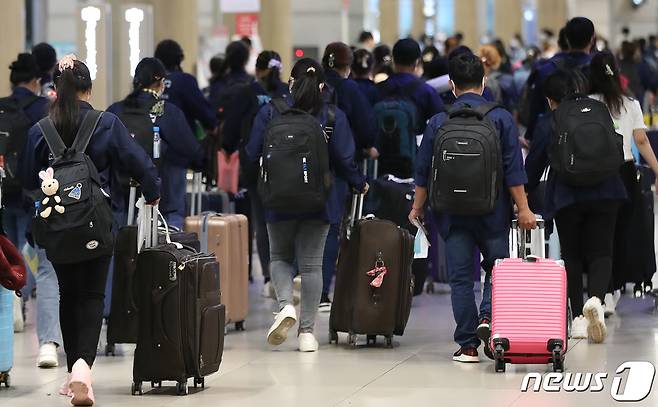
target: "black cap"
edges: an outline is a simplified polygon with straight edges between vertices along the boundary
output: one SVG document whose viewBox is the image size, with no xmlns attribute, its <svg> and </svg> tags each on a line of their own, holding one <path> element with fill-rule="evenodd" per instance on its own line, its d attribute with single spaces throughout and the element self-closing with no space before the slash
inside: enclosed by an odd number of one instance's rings
<svg viewBox="0 0 658 407">
<path fill-rule="evenodd" d="M 410 38 L 398 40 L 393 48 L 392 55 L 393 53 L 393 59 L 396 64 L 404 66 L 411 66 L 415 65 L 418 60 L 421 56 L 421 50 L 419 44 L 414 40 Z"/>
</svg>

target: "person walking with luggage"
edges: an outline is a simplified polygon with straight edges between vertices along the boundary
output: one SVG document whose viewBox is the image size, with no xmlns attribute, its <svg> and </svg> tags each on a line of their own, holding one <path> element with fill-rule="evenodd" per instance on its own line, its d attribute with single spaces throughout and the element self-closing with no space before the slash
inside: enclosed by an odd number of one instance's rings
<svg viewBox="0 0 658 407">
<path fill-rule="evenodd" d="M 4 161 L 3 166 L 6 178 L 2 180 L 3 226 L 9 238 L 21 251 L 25 245 L 27 232 L 31 217 L 32 203 L 25 195 L 20 181 L 17 177 L 18 159 L 28 134 L 29 129 L 47 114 L 48 99 L 38 96 L 40 88 L 40 72 L 36 59 L 32 54 L 22 53 L 10 66 L 10 79 L 13 89 L 11 96 L 1 99 L 0 131 L 10 134 L 6 149 L 3 153 Z M 62 343 L 58 311 L 59 303 L 57 277 L 42 248 L 35 247 L 39 263 L 36 275 L 36 286 L 38 294 L 36 301 L 37 323 L 37 335 L 40 347 L 37 366 L 43 368 L 58 367 L 57 349 Z M 16 318 L 20 327 L 23 323 L 21 300 L 15 296 Z M 32 287 L 23 291 L 24 299 L 30 299 Z"/>
<path fill-rule="evenodd" d="M 653 251 L 640 249 L 647 243 L 653 244 L 653 240 L 646 242 L 646 236 L 653 236 L 653 231 L 642 230 L 647 227 L 644 216 L 634 216 L 640 222 L 632 223 L 634 211 L 641 212 L 644 205 L 632 149 L 633 142 L 651 170 L 658 176 L 658 162 L 647 137 L 643 114 L 639 101 L 624 95 L 620 80 L 620 70 L 613 55 L 607 51 L 595 55 L 591 61 L 589 82 L 591 97 L 606 104 L 613 119 L 616 131 L 623 136 L 624 163 L 621 169 L 621 177 L 625 186 L 629 200 L 620 207 L 615 230 L 615 241 L 613 255 L 613 267 L 610 292 L 605 299 L 605 315 L 615 314 L 616 296 L 612 294 L 628 281 L 635 281 L 634 275 L 636 271 L 647 269 L 647 261 Z M 641 276 L 638 281 L 644 281 Z"/>
<path fill-rule="evenodd" d="M 359 162 L 365 157 L 374 159 L 378 158 L 378 151 L 373 147 L 376 134 L 375 120 L 371 105 L 354 80 L 349 79 L 353 57 L 352 51 L 346 44 L 339 42 L 329 44 L 326 48 L 322 61 L 327 83 L 330 87 L 329 91 L 330 103 L 336 104 L 338 108 L 344 112 L 350 125 L 356 149 L 356 158 Z M 332 281 L 336 273 L 340 232 L 342 220 L 342 216 L 330 225 L 325 247 L 323 263 L 323 287 L 320 308 L 320 312 L 331 312 L 331 302 L 329 295 Z M 346 182 L 340 178 L 336 178 L 334 187 L 339 198 L 337 212 L 344 213 L 349 190 Z"/>
<path fill-rule="evenodd" d="M 249 141 L 254 119 L 262 107 L 273 99 L 286 99 L 289 95 L 288 85 L 281 81 L 282 64 L 280 55 L 274 50 L 264 50 L 257 56 L 255 75 L 257 80 L 244 84 L 235 92 L 242 97 L 237 97 L 224 113 L 224 120 L 222 132 L 222 149 L 229 155 L 237 150 L 240 154 L 241 174 L 241 182 L 247 189 L 251 206 L 250 223 L 255 228 L 258 254 L 264 278 L 263 296 L 270 297 L 274 294 L 271 283 L 270 262 L 270 248 L 263 206 L 257 190 L 258 165 L 249 161 L 246 157 L 245 148 Z"/>
<path fill-rule="evenodd" d="M 422 135 L 430 118 L 444 110 L 444 106 L 442 100 L 433 88 L 422 81 L 417 74 L 418 67 L 422 64 L 420 47 L 414 39 L 402 39 L 397 42 L 393 48 L 394 73 L 386 80 L 378 85 L 378 96 L 375 108 L 375 116 L 378 124 L 377 147 L 380 153 L 379 166 L 380 173 L 394 175 L 400 178 L 413 178 L 414 164 L 417 147 L 417 136 Z"/>
<path fill-rule="evenodd" d="M 160 181 L 155 166 L 142 148 L 138 146 L 116 116 L 112 114 L 95 111 L 88 102 L 91 96 L 92 81 L 87 66 L 70 54 L 60 61 L 54 75 L 58 97 L 50 109 L 49 118 L 41 121 L 30 130 L 24 150 L 20 157 L 19 178 L 26 189 L 37 191 L 42 186 L 41 197 L 48 195 L 56 205 L 48 207 L 50 199 L 43 199 L 38 207 L 33 229 L 37 243 L 45 244 L 48 258 L 52 260 L 59 283 L 60 295 L 60 319 L 69 377 L 60 390 L 61 394 L 71 396 L 73 405 L 90 405 L 94 403 L 94 395 L 91 385 L 91 367 L 94 362 L 102 322 L 104 291 L 112 247 L 110 206 L 102 197 L 106 195 L 101 188 L 98 172 L 122 172 L 137 180 L 142 186 L 146 201 L 154 203 L 159 200 Z M 86 168 L 87 178 L 73 182 L 71 189 L 63 183 L 61 197 L 57 195 L 56 175 L 71 177 L 81 173 L 82 168 Z M 78 207 L 95 217 L 89 221 L 89 228 L 74 227 L 81 217 Z M 78 246 L 79 235 L 97 236 L 96 240 L 91 240 Z M 70 158 L 73 151 L 76 157 L 83 155 L 82 164 L 74 164 Z M 58 222 L 57 232 L 50 227 L 49 216 L 55 217 L 51 222 Z M 53 162 L 61 164 L 52 171 L 50 156 L 56 157 Z M 78 165 L 78 172 L 69 171 L 73 165 Z"/>
<path fill-rule="evenodd" d="M 485 354 L 492 358 L 489 342 L 491 313 L 491 272 L 496 260 L 509 257 L 509 233 L 511 221 L 512 203 L 516 204 L 520 226 L 526 230 L 536 227 L 535 215 L 529 209 L 524 189 L 526 178 L 516 124 L 511 114 L 497 105 L 488 103 L 482 96 L 485 84 L 484 68 L 480 58 L 470 53 L 465 53 L 451 59 L 449 66 L 451 85 L 457 99 L 452 111 L 434 116 L 427 126 L 420 149 L 416 169 L 416 194 L 409 218 L 412 222 L 423 218 L 425 203 L 431 202 L 439 232 L 446 242 L 447 265 L 453 312 L 457 326 L 453 337 L 460 347 L 452 359 L 459 362 L 479 362 L 477 348 L 482 340 L 485 346 Z M 500 152 L 486 151 L 477 155 L 442 150 L 442 156 L 435 157 L 435 146 L 450 135 L 450 131 L 463 132 L 465 136 L 474 137 L 471 130 L 474 126 L 486 124 L 489 142 L 500 143 Z M 482 298 L 479 311 L 475 301 L 473 274 L 473 255 L 478 248 L 483 257 L 482 267 L 486 273 Z M 470 188 L 480 188 L 487 193 L 486 207 L 475 208 L 467 193 Z M 494 155 L 494 166 L 501 166 L 503 171 L 500 175 L 478 168 L 484 168 L 474 156 Z M 448 170 L 436 181 L 433 174 L 434 166 L 440 161 L 457 166 L 454 173 Z M 443 191 L 452 207 L 437 210 L 436 198 L 443 199 Z M 477 176 L 470 178 L 460 178 L 465 171 L 464 166 L 475 169 Z M 461 189 L 453 191 L 453 185 L 461 185 L 466 193 L 460 193 Z M 456 125 L 456 120 L 469 120 L 468 124 Z M 475 185 L 483 179 L 488 179 L 484 186 Z M 457 139 L 455 151 L 462 147 Z M 499 185 L 494 192 L 491 185 Z M 496 176 L 495 182 L 488 180 Z"/>
<path fill-rule="evenodd" d="M 568 282 L 568 293 L 574 318 L 571 332 L 572 338 L 589 338 L 596 343 L 604 342 L 607 332 L 604 317 L 603 302 L 611 280 L 615 229 L 620 202 L 627 198 L 626 190 L 619 174 L 619 168 L 623 162 L 621 146 L 607 107 L 594 99 L 576 95 L 584 92 L 573 70 L 560 70 L 550 75 L 544 84 L 545 94 L 552 111 L 540 118 L 526 163 L 529 193 L 537 186 L 546 168 L 550 167 L 546 188 L 544 210 L 548 218 L 554 218 L 559 234 L 562 258 L 565 262 Z M 575 143 L 587 143 L 591 156 L 580 154 L 579 162 L 589 163 L 590 168 L 606 168 L 613 164 L 610 172 L 604 177 L 589 174 L 584 177 L 586 181 L 575 182 L 561 170 L 563 163 L 556 158 L 566 155 L 575 156 L 557 149 L 566 143 L 559 143 L 558 135 L 567 132 Z M 583 305 L 583 286 L 582 277 L 584 272 L 588 273 L 589 300 Z M 590 126 L 596 126 L 602 130 L 595 133 L 598 139 L 588 138 Z M 590 116 L 586 117 L 579 116 L 573 112 Z"/>
<path fill-rule="evenodd" d="M 179 214 L 185 210 L 186 183 L 174 182 L 180 168 L 191 168 L 198 172 L 204 168 L 205 160 L 204 150 L 186 123 L 183 112 L 176 106 L 161 99 L 165 85 L 166 71 L 162 63 L 156 58 L 146 57 L 137 65 L 133 80 L 133 90 L 125 99 L 110 106 L 107 111 L 117 115 L 150 157 L 158 163 L 160 177 L 162 180 L 160 210 L 169 224 L 182 229 L 184 219 Z M 112 197 L 114 213 L 118 215 L 117 226 L 126 225 L 128 185 L 124 176 L 123 180 L 115 179 L 112 186 Z"/>
<path fill-rule="evenodd" d="M 286 340 L 288 331 L 298 321 L 293 302 L 293 278 L 298 267 L 301 277 L 301 310 L 299 328 L 299 350 L 303 352 L 318 351 L 318 343 L 313 333 L 322 290 L 323 253 L 330 225 L 337 222 L 344 215 L 338 209 L 344 196 L 338 194 L 335 184 L 331 186 L 326 182 L 334 175 L 343 179 L 357 192 L 366 192 L 368 187 L 354 160 L 355 146 L 347 118 L 341 110 L 324 102 L 322 92 L 325 86 L 325 77 L 322 67 L 313 59 L 303 58 L 292 69 L 290 83 L 291 97 L 287 102 L 275 101 L 262 108 L 255 120 L 249 143 L 246 148 L 247 156 L 253 161 L 261 160 L 261 176 L 259 180 L 259 191 L 265 207 L 270 247 L 272 280 L 279 305 L 279 312 L 267 335 L 267 341 L 272 345 L 280 345 Z M 275 147 L 286 140 L 307 140 L 311 153 L 304 156 L 299 165 L 295 164 L 298 158 L 296 149 Z M 293 151 L 295 159 L 288 155 L 286 151 Z M 285 131 L 285 137 L 281 137 L 279 131 Z"/>
</svg>

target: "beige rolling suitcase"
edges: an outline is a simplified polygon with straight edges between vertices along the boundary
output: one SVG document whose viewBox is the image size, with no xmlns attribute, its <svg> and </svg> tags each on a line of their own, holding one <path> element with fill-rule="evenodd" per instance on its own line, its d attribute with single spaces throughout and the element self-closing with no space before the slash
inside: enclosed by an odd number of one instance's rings
<svg viewBox="0 0 658 407">
<path fill-rule="evenodd" d="M 201 244 L 201 253 L 214 253 L 220 265 L 220 279 L 221 301 L 226 307 L 226 323 L 234 323 L 236 330 L 244 330 L 244 322 L 248 314 L 248 220 L 244 215 L 230 214 L 219 214 L 211 212 L 195 214 L 185 219 L 185 231 L 197 233 Z"/>
</svg>

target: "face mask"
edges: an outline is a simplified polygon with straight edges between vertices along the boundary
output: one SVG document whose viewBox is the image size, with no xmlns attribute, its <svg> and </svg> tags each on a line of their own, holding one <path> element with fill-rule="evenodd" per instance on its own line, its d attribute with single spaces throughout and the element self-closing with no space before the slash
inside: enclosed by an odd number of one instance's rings
<svg viewBox="0 0 658 407">
<path fill-rule="evenodd" d="M 482 93 L 481 91 L 480 96 L 482 96 L 483 95 L 486 84 L 486 77 L 483 77 L 482 84 Z"/>
<path fill-rule="evenodd" d="M 294 79 L 292 77 L 289 81 L 289 93 L 292 94 L 292 91 L 294 83 Z"/>
<path fill-rule="evenodd" d="M 457 98 L 458 96 L 456 94 L 456 87 L 453 81 L 451 80 L 449 80 L 450 85 L 451 87 L 451 91 L 454 97 Z"/>
</svg>

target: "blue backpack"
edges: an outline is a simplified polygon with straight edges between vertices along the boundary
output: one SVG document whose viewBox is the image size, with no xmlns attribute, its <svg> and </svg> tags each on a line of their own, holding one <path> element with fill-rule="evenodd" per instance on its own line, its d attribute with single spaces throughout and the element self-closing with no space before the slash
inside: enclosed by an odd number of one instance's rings
<svg viewBox="0 0 658 407">
<path fill-rule="evenodd" d="M 379 165 L 381 173 L 394 175 L 400 178 L 413 178 L 417 146 L 416 141 L 416 136 L 419 131 L 419 121 L 417 109 L 410 97 L 423 82 L 417 80 L 403 87 L 399 87 L 392 89 L 380 88 L 387 97 L 373 106 L 378 128 L 378 146 L 380 151 Z"/>
</svg>

